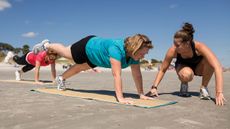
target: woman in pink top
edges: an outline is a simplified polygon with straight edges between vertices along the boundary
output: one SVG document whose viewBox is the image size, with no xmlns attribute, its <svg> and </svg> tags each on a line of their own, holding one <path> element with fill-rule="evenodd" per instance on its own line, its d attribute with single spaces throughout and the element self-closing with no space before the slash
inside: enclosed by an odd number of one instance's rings
<svg viewBox="0 0 230 129">
<path fill-rule="evenodd" d="M 21 74 L 31 70 L 34 68 L 35 68 L 35 81 L 37 84 L 41 84 L 43 83 L 39 81 L 39 76 L 40 66 L 47 66 L 51 64 L 51 66 L 52 80 L 54 81 L 56 77 L 55 61 L 57 58 L 57 53 L 55 53 L 52 51 L 43 51 L 36 54 L 35 54 L 32 52 L 30 52 L 26 54 L 21 57 L 17 56 L 17 55 L 13 57 L 13 59 L 16 63 L 20 65 L 24 65 L 21 70 L 17 70 L 15 73 L 16 77 L 16 80 L 21 80 Z"/>
</svg>

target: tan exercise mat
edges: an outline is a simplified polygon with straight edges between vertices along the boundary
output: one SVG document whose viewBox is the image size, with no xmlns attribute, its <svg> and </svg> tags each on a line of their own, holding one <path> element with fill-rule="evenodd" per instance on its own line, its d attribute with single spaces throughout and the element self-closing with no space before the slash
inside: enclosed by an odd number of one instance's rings
<svg viewBox="0 0 230 129">
<path fill-rule="evenodd" d="M 36 84 L 34 80 L 19 80 L 21 81 L 13 80 L 0 80 L 0 82 L 6 82 L 13 83 L 17 83 L 30 84 Z M 52 81 L 42 80 L 40 81 L 44 83 L 44 85 L 53 85 L 53 82 Z"/>
<path fill-rule="evenodd" d="M 91 90 L 82 90 L 68 89 L 64 91 L 57 90 L 56 88 L 39 88 L 31 91 L 36 91 L 45 93 L 61 95 L 66 96 L 76 97 L 93 100 L 97 100 L 101 101 L 114 103 L 118 103 L 113 95 L 110 94 L 115 92 L 113 91 L 109 91 Z M 152 100 L 145 100 L 137 99 L 136 97 L 131 99 L 135 100 L 133 106 L 136 106 L 146 108 L 154 108 L 169 105 L 177 103 L 178 102 L 172 101 L 168 101 L 156 99 Z"/>
</svg>

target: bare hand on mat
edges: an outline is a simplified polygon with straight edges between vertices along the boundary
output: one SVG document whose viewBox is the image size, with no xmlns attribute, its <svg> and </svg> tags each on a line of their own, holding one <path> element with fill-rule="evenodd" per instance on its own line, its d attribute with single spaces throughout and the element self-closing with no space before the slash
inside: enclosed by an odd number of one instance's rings
<svg viewBox="0 0 230 129">
<path fill-rule="evenodd" d="M 117 98 L 119 103 L 125 104 L 129 104 L 133 105 L 134 101 L 133 102 L 132 98 Z"/>
<path fill-rule="evenodd" d="M 216 104 L 216 105 L 221 106 L 225 105 L 224 104 L 224 100 L 225 102 L 226 100 L 224 97 L 224 96 L 222 92 L 220 92 L 216 94 L 216 100 L 215 98 Z"/>
<path fill-rule="evenodd" d="M 159 96 L 156 88 L 152 88 L 146 95 L 147 96 L 152 97 L 156 96 L 157 98 Z"/>
<path fill-rule="evenodd" d="M 140 97 L 140 99 L 147 100 L 153 100 L 154 98 L 147 96 L 143 94 L 141 94 Z"/>
</svg>

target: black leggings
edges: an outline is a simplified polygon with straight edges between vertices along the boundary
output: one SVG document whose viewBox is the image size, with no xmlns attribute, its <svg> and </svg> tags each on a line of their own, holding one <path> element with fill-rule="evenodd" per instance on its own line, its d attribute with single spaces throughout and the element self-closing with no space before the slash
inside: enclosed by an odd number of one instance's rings
<svg viewBox="0 0 230 129">
<path fill-rule="evenodd" d="M 25 65 L 22 69 L 22 70 L 24 73 L 33 69 L 35 66 L 30 64 L 26 61 L 26 55 L 29 53 L 26 54 L 21 57 L 20 57 L 16 55 L 13 57 L 13 59 L 17 64 L 21 65 Z"/>
</svg>

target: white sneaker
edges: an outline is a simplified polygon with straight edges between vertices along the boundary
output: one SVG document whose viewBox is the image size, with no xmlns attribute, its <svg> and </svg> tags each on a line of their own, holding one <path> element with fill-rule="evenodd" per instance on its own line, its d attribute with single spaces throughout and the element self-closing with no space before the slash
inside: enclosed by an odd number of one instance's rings
<svg viewBox="0 0 230 129">
<path fill-rule="evenodd" d="M 34 54 L 37 54 L 42 51 L 46 51 L 47 50 L 44 45 L 47 43 L 49 44 L 51 42 L 47 39 L 43 40 L 42 42 L 35 45 L 32 50 Z"/>
<path fill-rule="evenodd" d="M 191 96 L 188 92 L 188 85 L 183 83 L 181 83 L 180 91 L 179 96 L 186 97 L 190 97 Z"/>
<path fill-rule="evenodd" d="M 15 73 L 16 80 L 19 81 L 21 80 L 21 72 L 18 70 L 16 70 Z"/>
<path fill-rule="evenodd" d="M 56 77 L 57 89 L 60 90 L 66 90 L 65 81 L 62 77 L 63 76 L 58 76 Z"/>
<path fill-rule="evenodd" d="M 4 63 L 12 64 L 13 62 L 13 56 L 15 55 L 12 51 L 8 51 L 8 52 L 4 60 Z"/>
<path fill-rule="evenodd" d="M 211 100 L 211 98 L 209 94 L 208 88 L 206 87 L 202 87 L 200 90 L 200 99 L 207 100 Z"/>
</svg>

